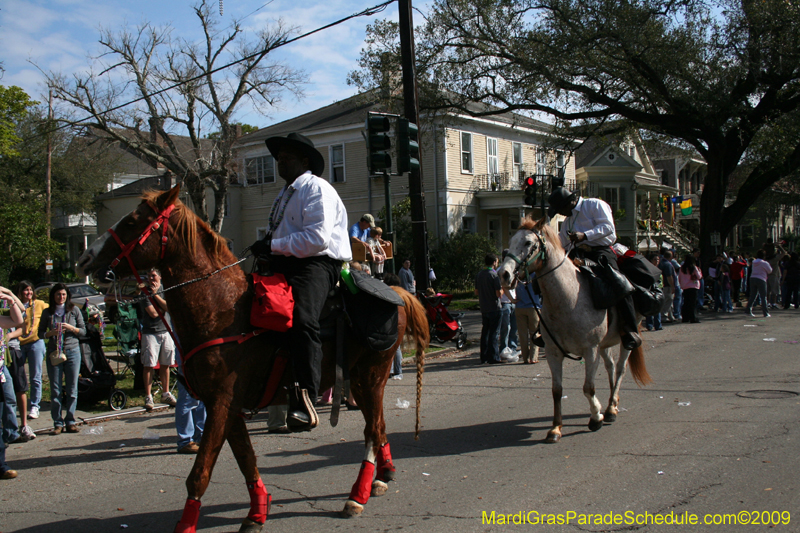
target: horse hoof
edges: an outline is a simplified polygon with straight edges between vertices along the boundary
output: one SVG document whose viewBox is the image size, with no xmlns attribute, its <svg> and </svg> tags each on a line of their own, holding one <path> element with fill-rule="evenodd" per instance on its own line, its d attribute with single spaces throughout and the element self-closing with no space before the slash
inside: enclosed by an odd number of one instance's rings
<svg viewBox="0 0 800 533">
<path fill-rule="evenodd" d="M 386 482 L 394 481 L 396 473 L 395 469 L 390 469 L 392 470 L 384 470 L 381 476 L 379 476 L 379 480 Z"/>
<path fill-rule="evenodd" d="M 248 518 L 245 518 L 240 528 L 238 533 L 261 533 L 265 524 L 255 522 Z"/>
<path fill-rule="evenodd" d="M 616 414 L 610 412 L 606 412 L 604 415 L 604 422 L 608 424 L 611 424 L 616 421 Z"/>
<path fill-rule="evenodd" d="M 385 494 L 388 489 L 388 485 L 382 481 L 375 479 L 372 484 L 371 496 L 375 497 L 376 496 L 381 496 Z"/>
<path fill-rule="evenodd" d="M 548 433 L 547 437 L 545 441 L 547 443 L 551 444 L 559 442 L 561 435 L 556 433 Z"/>
<path fill-rule="evenodd" d="M 603 420 L 602 416 L 599 420 L 595 420 L 591 419 L 588 425 L 589 429 L 594 432 L 599 430 L 603 425 Z"/>
<path fill-rule="evenodd" d="M 363 513 L 364 507 L 360 504 L 352 500 L 348 500 L 345 505 L 344 509 L 341 511 L 340 515 L 344 518 L 350 518 L 359 516 Z"/>
</svg>

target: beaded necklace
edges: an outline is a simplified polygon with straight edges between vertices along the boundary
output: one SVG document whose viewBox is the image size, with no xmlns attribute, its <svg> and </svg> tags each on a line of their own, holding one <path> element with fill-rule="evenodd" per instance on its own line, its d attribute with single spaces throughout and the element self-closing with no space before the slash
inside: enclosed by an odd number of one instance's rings
<svg viewBox="0 0 800 533">
<path fill-rule="evenodd" d="M 286 208 L 290 200 L 296 189 L 292 186 L 288 186 L 284 193 L 276 197 L 271 210 L 268 223 L 269 225 L 269 232 L 272 233 L 276 230 L 282 221 L 285 213 Z M 286 196 L 285 200 L 276 219 L 273 218 L 277 210 L 279 204 L 282 200 Z"/>
<path fill-rule="evenodd" d="M 4 361 L 6 353 L 6 345 L 5 332 L 4 328 L 0 328 L 0 382 L 5 383 L 4 375 L 2 375 L 2 368 L 4 365 Z M 2 300 L 2 309 L 8 309 L 8 304 L 6 300 Z"/>
</svg>

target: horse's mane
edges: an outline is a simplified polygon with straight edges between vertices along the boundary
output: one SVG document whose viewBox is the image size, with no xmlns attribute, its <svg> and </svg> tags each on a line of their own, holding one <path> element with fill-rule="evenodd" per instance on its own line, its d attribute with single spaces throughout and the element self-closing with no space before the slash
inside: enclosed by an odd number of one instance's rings
<svg viewBox="0 0 800 533">
<path fill-rule="evenodd" d="M 175 199 L 175 208 L 169 222 L 174 236 L 181 240 L 190 253 L 195 253 L 198 236 L 207 236 L 211 242 L 211 246 L 209 250 L 209 257 L 214 267 L 220 268 L 236 261 L 235 257 L 228 248 L 226 239 L 211 229 L 209 225 L 200 219 L 195 213 L 179 200 Z M 156 206 L 161 195 L 166 193 L 162 191 L 144 191 L 142 199 Z"/>
<path fill-rule="evenodd" d="M 522 219 L 518 228 L 530 231 L 536 231 L 544 235 L 547 242 L 550 243 L 555 250 L 564 251 L 560 239 L 558 235 L 551 225 L 546 223 L 544 217 L 538 220 L 534 220 L 529 216 Z"/>
</svg>

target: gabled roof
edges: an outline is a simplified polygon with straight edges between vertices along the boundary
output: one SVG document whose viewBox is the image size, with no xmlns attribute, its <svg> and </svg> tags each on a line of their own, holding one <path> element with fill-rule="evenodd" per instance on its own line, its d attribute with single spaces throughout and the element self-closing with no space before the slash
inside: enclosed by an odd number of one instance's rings
<svg viewBox="0 0 800 533">
<path fill-rule="evenodd" d="M 172 174 L 165 174 L 161 176 L 156 176 L 146 177 L 99 195 L 94 198 L 97 200 L 104 200 L 123 197 L 140 197 L 145 191 L 152 190 L 167 190 L 171 188 L 172 184 Z"/>
</svg>

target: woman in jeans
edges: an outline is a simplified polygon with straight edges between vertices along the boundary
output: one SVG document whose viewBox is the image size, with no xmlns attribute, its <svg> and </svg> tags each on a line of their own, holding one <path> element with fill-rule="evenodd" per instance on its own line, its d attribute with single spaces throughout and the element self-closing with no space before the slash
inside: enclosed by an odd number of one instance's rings
<svg viewBox="0 0 800 533">
<path fill-rule="evenodd" d="M 19 340 L 23 364 L 27 359 L 30 382 L 30 409 L 27 413 L 27 418 L 35 419 L 39 417 L 40 404 L 42 397 L 42 371 L 45 352 L 45 341 L 39 337 L 38 333 L 42 312 L 49 306 L 46 302 L 36 299 L 33 285 L 28 281 L 21 281 L 18 288 L 17 294 L 25 308 L 25 314 L 22 335 Z M 19 406 L 21 413 L 24 406 Z"/>
<path fill-rule="evenodd" d="M 768 304 L 767 299 L 767 280 L 769 275 L 773 270 L 770 264 L 764 260 L 766 253 L 764 249 L 759 249 L 752 264 L 752 272 L 750 276 L 750 289 L 748 301 L 745 311 L 749 316 L 755 316 L 752 311 L 757 298 L 761 299 L 762 312 L 764 317 L 770 317 L 767 308 Z"/>
<path fill-rule="evenodd" d="M 47 366 L 51 390 L 51 414 L 54 424 L 53 436 L 61 433 L 66 422 L 66 432 L 77 433 L 75 414 L 81 357 L 79 338 L 86 335 L 85 325 L 80 310 L 72 304 L 69 291 L 64 284 L 58 283 L 51 289 L 49 298 L 50 306 L 42 314 L 39 330 L 39 337 L 48 339 L 47 353 L 51 354 L 60 347 L 67 358 L 66 362 L 53 366 L 48 354 Z M 62 417 L 62 390 L 66 393 L 66 418 Z M 62 380 L 66 382 L 62 388 Z"/>
</svg>

